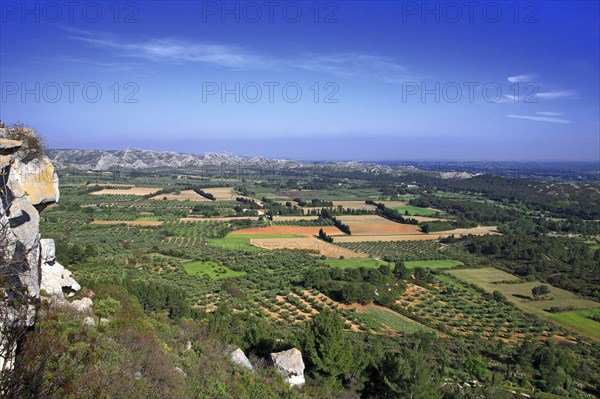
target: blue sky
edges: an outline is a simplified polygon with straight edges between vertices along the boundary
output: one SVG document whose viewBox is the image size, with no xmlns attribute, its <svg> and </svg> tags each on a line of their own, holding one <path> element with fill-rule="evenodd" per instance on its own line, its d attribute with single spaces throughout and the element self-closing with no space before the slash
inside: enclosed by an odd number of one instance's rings
<svg viewBox="0 0 600 399">
<path fill-rule="evenodd" d="M 199 153 L 210 151 L 300 159 L 417 160 L 598 160 L 600 156 L 599 2 L 449 2 L 378 1 L 218 2 L 206 1 L 88 2 L 6 2 L 0 4 L 0 117 L 7 122 L 21 121 L 38 129 L 53 148 L 120 149 L 129 147 Z"/>
</svg>

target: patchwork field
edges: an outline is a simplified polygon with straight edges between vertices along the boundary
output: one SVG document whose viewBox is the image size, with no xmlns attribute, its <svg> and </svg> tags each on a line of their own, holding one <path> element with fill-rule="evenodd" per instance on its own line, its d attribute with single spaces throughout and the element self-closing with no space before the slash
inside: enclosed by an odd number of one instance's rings
<svg viewBox="0 0 600 399">
<path fill-rule="evenodd" d="M 544 340 L 552 335 L 546 323 L 533 319 L 514 307 L 501 302 L 490 302 L 484 299 L 481 293 L 463 285 L 451 277 L 447 276 L 448 282 L 444 281 L 429 287 L 424 287 L 409 283 L 406 290 L 395 303 L 400 306 L 407 312 L 428 326 L 437 330 L 444 334 L 448 334 L 466 337 L 475 337 L 492 340 L 515 343 L 528 339 L 537 339 Z M 573 342 L 573 338 L 560 332 L 558 336 Z M 450 285 L 455 288 L 451 290 L 447 289 Z"/>
<path fill-rule="evenodd" d="M 90 193 L 90 195 L 128 195 L 141 196 L 150 195 L 155 193 L 159 191 L 159 189 L 155 188 L 133 187 L 128 188 L 118 189 L 102 189 L 102 190 Z"/>
<path fill-rule="evenodd" d="M 313 237 L 291 238 L 282 238 L 280 236 L 273 238 L 254 238 L 250 240 L 250 244 L 254 245 L 261 248 L 273 250 L 274 249 L 288 249 L 292 250 L 296 249 L 316 251 L 320 254 L 329 258 L 339 258 L 342 256 L 345 258 L 367 258 L 368 255 L 361 253 L 355 252 L 351 250 L 328 243 Z"/>
<path fill-rule="evenodd" d="M 182 201 L 205 202 L 211 202 L 208 199 L 198 194 L 193 190 L 187 190 L 179 192 L 181 194 L 175 194 L 173 193 L 158 195 L 150 199 L 154 200 L 167 200 Z"/>
<path fill-rule="evenodd" d="M 405 316 L 402 315 L 388 308 L 374 304 L 364 305 L 355 304 L 347 306 L 341 305 L 339 306 L 348 309 L 352 309 L 356 311 L 356 316 L 368 327 L 377 332 L 383 332 L 389 334 L 411 334 L 419 331 L 428 330 L 426 327 Z"/>
<path fill-rule="evenodd" d="M 426 208 L 418 207 L 410 205 L 403 205 L 401 206 L 393 207 L 397 212 L 403 215 L 407 213 L 412 216 L 431 216 L 437 214 L 437 213 L 442 214 L 443 212 L 437 209 L 430 208 Z"/>
<path fill-rule="evenodd" d="M 191 275 L 202 276 L 207 276 L 213 279 L 218 279 L 234 277 L 238 277 L 246 274 L 245 272 L 235 271 L 228 268 L 224 266 L 216 264 L 215 262 L 202 262 L 194 262 L 183 264 L 183 267 L 186 272 Z"/>
<path fill-rule="evenodd" d="M 187 217 L 178 219 L 182 222 L 201 222 L 222 221 L 243 220 L 245 219 L 258 220 L 258 216 L 243 216 L 239 217 L 214 217 L 210 218 L 202 217 Z"/>
<path fill-rule="evenodd" d="M 350 200 L 348 201 L 333 201 L 334 208 L 335 207 L 341 206 L 345 209 L 349 209 L 348 208 L 352 209 L 363 210 L 375 210 L 376 208 L 374 205 L 370 204 L 366 204 L 365 201 L 358 201 Z"/>
<path fill-rule="evenodd" d="M 252 239 L 267 240 L 277 240 L 287 238 L 301 238 L 301 236 L 290 234 L 258 234 L 252 235 L 248 234 L 244 235 L 235 235 L 231 233 L 222 238 L 212 238 L 208 240 L 208 244 L 230 250 L 258 251 L 262 248 L 251 243 Z"/>
<path fill-rule="evenodd" d="M 455 260 L 427 260 L 423 261 L 408 261 L 404 263 L 407 268 L 415 268 L 419 267 L 433 269 L 445 269 L 460 266 L 464 266 L 463 262 Z"/>
<path fill-rule="evenodd" d="M 219 187 L 215 188 L 203 188 L 202 190 L 207 193 L 212 194 L 215 198 L 215 200 L 221 200 L 226 201 L 235 200 L 236 196 L 234 193 L 233 188 L 229 187 Z"/>
<path fill-rule="evenodd" d="M 336 226 L 287 226 L 273 225 L 273 226 L 253 228 L 238 230 L 232 233 L 234 235 L 265 235 L 289 234 L 307 237 L 312 237 L 318 235 L 320 229 L 323 229 L 328 235 L 332 236 L 345 235 Z"/>
<path fill-rule="evenodd" d="M 365 331 L 368 329 L 356 316 L 355 312 L 342 308 L 334 301 L 325 295 L 315 290 L 305 290 L 301 291 L 290 292 L 284 295 L 275 295 L 267 293 L 258 296 L 254 298 L 255 303 L 268 318 L 276 321 L 280 321 L 289 324 L 297 324 L 310 320 L 316 315 L 325 309 L 330 310 L 336 310 L 340 316 L 345 319 L 345 329 L 355 331 Z"/>
<path fill-rule="evenodd" d="M 331 259 L 323 260 L 322 262 L 330 266 L 344 269 L 351 268 L 358 268 L 362 267 L 367 268 L 378 268 L 383 265 L 388 265 L 388 263 L 382 261 L 377 259 L 371 258 L 366 258 L 364 259 Z"/>
<path fill-rule="evenodd" d="M 483 268 L 481 269 L 452 269 L 447 272 L 465 282 L 477 285 L 489 292 L 499 291 L 518 307 L 528 313 L 534 314 L 559 323 L 579 333 L 590 336 L 596 339 L 600 339 L 600 329 L 596 335 L 589 335 L 590 325 L 595 321 L 589 319 L 588 327 L 580 328 L 577 317 L 570 315 L 561 317 L 562 313 L 550 313 L 548 309 L 553 308 L 575 310 L 600 308 L 600 303 L 582 298 L 568 291 L 546 284 L 551 292 L 542 299 L 533 300 L 531 289 L 544 283 L 538 281 L 515 283 L 493 283 L 519 280 L 513 275 L 494 268 Z"/>
<path fill-rule="evenodd" d="M 85 185 L 87 186 L 96 187 L 94 186 L 103 187 L 116 187 L 131 188 L 136 186 L 132 184 L 107 183 L 89 183 Z"/>
<path fill-rule="evenodd" d="M 600 318 L 600 308 L 595 308 L 591 309 L 587 309 L 563 312 L 554 314 L 550 314 L 547 316 L 560 324 L 567 326 L 577 326 L 577 328 L 588 335 L 600 338 L 600 322 L 596 321 Z"/>
<path fill-rule="evenodd" d="M 372 242 L 407 241 L 432 240 L 437 240 L 441 238 L 449 237 L 453 235 L 457 236 L 472 235 L 500 234 L 497 230 L 497 226 L 486 226 L 471 228 L 449 230 L 441 233 L 428 234 L 420 233 L 418 231 L 418 227 L 413 225 L 407 225 L 391 222 L 392 223 L 402 226 L 407 226 L 415 228 L 417 232 L 410 232 L 403 234 L 398 234 L 380 235 L 382 234 L 365 235 L 355 234 L 351 225 L 352 236 L 348 236 L 338 237 L 335 239 L 336 243 Z M 346 216 L 350 218 L 354 216 Z"/>
<path fill-rule="evenodd" d="M 124 221 L 102 220 L 96 220 L 91 222 L 91 224 L 98 225 L 119 225 L 136 226 L 145 227 L 160 226 L 164 223 L 162 221 L 148 220 L 142 220 Z"/>
<path fill-rule="evenodd" d="M 416 216 L 412 215 L 411 214 L 410 218 L 413 219 L 417 220 L 419 223 L 426 222 L 440 221 L 444 221 L 448 220 L 447 218 L 439 217 Z"/>
<path fill-rule="evenodd" d="M 315 220 L 318 218 L 314 216 L 285 216 L 275 215 L 277 216 L 273 216 L 273 222 L 295 221 L 308 221 Z"/>
<path fill-rule="evenodd" d="M 390 235 L 420 234 L 418 226 L 405 224 L 396 223 L 376 215 L 347 215 L 339 216 L 338 219 L 349 226 L 353 236 L 364 235 L 375 235 L 379 236 Z"/>
</svg>

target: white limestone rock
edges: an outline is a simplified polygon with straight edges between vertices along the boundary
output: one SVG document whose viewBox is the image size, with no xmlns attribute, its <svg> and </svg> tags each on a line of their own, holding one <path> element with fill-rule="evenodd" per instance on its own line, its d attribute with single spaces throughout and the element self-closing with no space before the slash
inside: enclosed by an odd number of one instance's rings
<svg viewBox="0 0 600 399">
<path fill-rule="evenodd" d="M 233 347 L 232 349 L 230 345 L 228 352 L 232 363 L 245 368 L 249 370 L 253 370 L 253 366 L 247 357 L 244 353 L 239 347 Z"/>
<path fill-rule="evenodd" d="M 271 359 L 276 369 L 284 378 L 286 382 L 291 386 L 301 386 L 305 384 L 304 372 L 305 366 L 302 357 L 301 351 L 295 348 L 289 350 L 276 353 L 271 353 Z"/>
<path fill-rule="evenodd" d="M 91 312 L 93 304 L 93 301 L 89 298 L 85 297 L 81 299 L 73 301 L 71 305 L 75 310 L 82 313 L 87 312 Z"/>
</svg>

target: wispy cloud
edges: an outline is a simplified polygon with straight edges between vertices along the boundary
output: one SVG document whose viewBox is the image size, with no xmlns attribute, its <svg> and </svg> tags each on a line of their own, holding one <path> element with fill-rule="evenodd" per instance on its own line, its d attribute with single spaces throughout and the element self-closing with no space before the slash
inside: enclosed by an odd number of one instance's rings
<svg viewBox="0 0 600 399">
<path fill-rule="evenodd" d="M 541 112 L 536 112 L 537 115 L 552 116 L 560 116 L 564 114 L 561 112 L 557 112 L 543 111 Z"/>
<path fill-rule="evenodd" d="M 234 69 L 253 70 L 269 70 L 296 69 L 345 77 L 363 77 L 378 78 L 387 82 L 402 81 L 407 80 L 407 69 L 390 58 L 376 55 L 355 52 L 337 53 L 325 55 L 309 53 L 287 58 L 270 55 L 263 55 L 236 45 L 193 42 L 169 38 L 147 38 L 140 40 L 128 40 L 108 34 L 100 34 L 96 33 L 92 36 L 85 32 L 72 32 L 71 38 L 101 49 L 112 50 L 117 56 L 143 59 L 149 61 L 175 64 L 194 63 L 201 63 Z"/>
<path fill-rule="evenodd" d="M 520 75 L 510 76 L 507 78 L 508 82 L 513 83 L 529 82 L 533 82 L 534 78 L 535 78 L 534 75 L 528 74 L 522 74 L 524 75 Z"/>
<path fill-rule="evenodd" d="M 555 99 L 569 97 L 574 97 L 577 93 L 574 91 L 568 90 L 565 90 L 561 91 L 557 91 L 539 92 L 535 94 L 535 96 L 541 99 L 548 99 L 546 100 Z"/>
<path fill-rule="evenodd" d="M 71 38 L 87 43 L 96 47 L 118 51 L 124 56 L 135 57 L 157 62 L 182 63 L 206 63 L 226 67 L 243 69 L 250 68 L 265 67 L 268 61 L 260 56 L 244 50 L 236 46 L 218 44 L 196 43 L 172 39 L 162 39 L 152 38 L 136 42 L 120 40 L 109 35 L 94 37 L 83 35 L 78 35 Z"/>
<path fill-rule="evenodd" d="M 510 114 L 506 117 L 517 119 L 522 119 L 534 121 L 545 122 L 563 124 L 568 124 L 572 122 L 570 121 L 565 119 L 561 119 L 553 117 L 546 116 L 542 116 L 520 115 Z"/>
<path fill-rule="evenodd" d="M 353 77 L 360 76 L 374 78 L 380 78 L 390 83 L 397 82 L 404 82 L 411 79 L 408 76 L 408 69 L 404 66 L 397 63 L 388 57 L 352 52 L 328 55 L 310 54 L 305 54 L 302 58 L 294 60 L 285 60 L 281 63 L 308 71 L 328 73 L 344 77 Z"/>
</svg>

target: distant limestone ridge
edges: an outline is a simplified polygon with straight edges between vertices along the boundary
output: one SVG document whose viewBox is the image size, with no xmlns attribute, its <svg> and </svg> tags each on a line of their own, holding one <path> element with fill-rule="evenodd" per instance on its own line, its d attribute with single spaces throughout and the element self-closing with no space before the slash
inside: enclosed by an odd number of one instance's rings
<svg viewBox="0 0 600 399">
<path fill-rule="evenodd" d="M 312 169 L 316 168 L 333 169 L 352 171 L 359 171 L 367 173 L 391 173 L 393 169 L 389 166 L 355 161 L 345 162 L 306 162 L 293 160 L 271 159 L 263 157 L 245 157 L 233 155 L 216 153 L 205 153 L 201 155 L 176 153 L 177 152 L 160 152 L 138 149 L 128 149 L 116 151 L 98 150 L 55 149 L 47 151 L 47 155 L 59 169 L 72 168 L 91 171 L 132 170 L 160 168 L 170 168 L 177 169 L 213 167 L 225 166 L 229 168 L 236 167 L 257 169 L 292 170 Z"/>
</svg>

